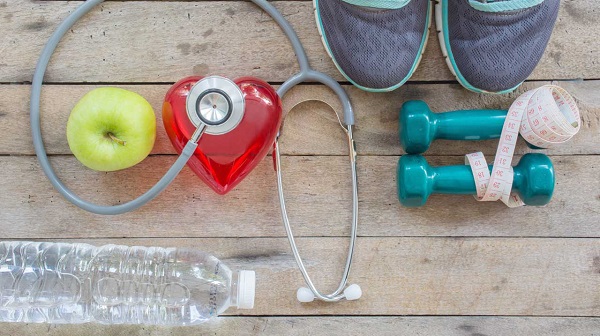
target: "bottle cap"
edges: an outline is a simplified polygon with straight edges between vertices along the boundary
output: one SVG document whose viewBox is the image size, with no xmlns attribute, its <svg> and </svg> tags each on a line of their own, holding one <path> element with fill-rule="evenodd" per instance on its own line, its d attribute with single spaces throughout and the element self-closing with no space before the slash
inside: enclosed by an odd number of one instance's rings
<svg viewBox="0 0 600 336">
<path fill-rule="evenodd" d="M 240 270 L 238 276 L 238 295 L 237 299 L 238 309 L 251 309 L 254 307 L 255 291 L 255 279 L 256 279 L 254 271 Z"/>
</svg>

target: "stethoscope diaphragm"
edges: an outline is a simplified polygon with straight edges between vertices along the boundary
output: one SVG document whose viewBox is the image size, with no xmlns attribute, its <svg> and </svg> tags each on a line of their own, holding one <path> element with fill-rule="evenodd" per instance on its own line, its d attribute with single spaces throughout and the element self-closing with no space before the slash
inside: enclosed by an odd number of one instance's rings
<svg viewBox="0 0 600 336">
<path fill-rule="evenodd" d="M 196 128 L 203 124 L 207 126 L 203 133 L 214 135 L 218 135 L 227 133 L 234 129 L 241 121 L 244 115 L 245 103 L 242 91 L 234 82 L 224 77 L 218 76 L 208 76 L 197 82 L 191 89 L 186 101 L 186 106 L 188 118 Z"/>
</svg>

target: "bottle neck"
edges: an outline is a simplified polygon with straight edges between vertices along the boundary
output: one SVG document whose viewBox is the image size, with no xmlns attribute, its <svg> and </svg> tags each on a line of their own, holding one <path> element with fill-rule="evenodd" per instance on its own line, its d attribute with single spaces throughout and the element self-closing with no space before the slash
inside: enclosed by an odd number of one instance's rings
<svg viewBox="0 0 600 336">
<path fill-rule="evenodd" d="M 230 291 L 231 290 L 229 297 L 230 299 L 229 306 L 232 307 L 238 307 L 239 287 L 239 271 L 234 271 L 233 273 L 232 271 Z"/>
</svg>

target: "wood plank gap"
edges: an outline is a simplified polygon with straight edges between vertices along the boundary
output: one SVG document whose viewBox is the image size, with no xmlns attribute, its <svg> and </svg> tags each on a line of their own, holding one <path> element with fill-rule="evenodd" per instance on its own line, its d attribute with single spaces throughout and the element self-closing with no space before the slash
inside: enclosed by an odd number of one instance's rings
<svg viewBox="0 0 600 336">
<path fill-rule="evenodd" d="M 284 235 L 279 236 L 221 236 L 217 237 L 211 236 L 179 236 L 171 237 L 157 236 L 129 237 L 125 236 L 121 237 L 102 237 L 80 238 L 65 237 L 39 238 L 4 237 L 0 240 L 7 241 L 79 241 L 84 240 L 89 241 L 114 240 L 125 239 L 123 240 L 140 239 L 168 239 L 173 240 L 196 239 L 244 239 L 248 240 L 261 239 L 275 239 L 288 238 Z M 552 236 L 485 236 L 481 235 L 475 236 L 428 235 L 402 235 L 398 236 L 382 235 L 357 235 L 357 238 L 366 239 L 411 238 L 440 239 L 451 239 L 455 240 L 466 239 L 484 239 L 495 240 L 504 239 L 508 240 L 535 239 L 558 239 L 567 240 L 600 239 L 600 236 L 578 237 Z M 294 238 L 313 239 L 328 239 L 339 238 L 343 239 L 349 237 L 342 235 L 323 236 L 305 235 L 294 235 Z"/>
<path fill-rule="evenodd" d="M 51 81 L 49 82 L 43 82 L 42 85 L 63 85 L 67 86 L 70 85 L 74 86 L 89 85 L 172 85 L 176 82 L 168 81 L 162 82 L 158 81 L 154 82 L 143 82 L 139 81 L 135 82 L 118 81 L 110 82 L 105 82 L 101 81 L 97 82 L 89 82 L 85 81 L 79 82 L 71 82 L 67 81 L 63 82 L 59 81 Z M 402 87 L 413 85 L 430 85 L 459 84 L 459 82 L 455 80 L 408 80 Z M 541 79 L 538 78 L 530 80 L 525 80 L 524 83 L 547 82 L 552 82 L 556 81 L 565 82 L 574 82 L 574 83 L 586 81 L 595 81 L 600 80 L 600 78 L 565 78 L 559 79 L 555 78 L 547 79 Z M 32 81 L 23 81 L 21 82 L 0 82 L 0 85 L 31 85 Z M 304 82 L 299 85 L 323 85 L 323 84 L 316 82 Z M 285 82 L 279 81 L 267 81 L 271 85 L 281 85 Z M 336 81 L 341 85 L 352 85 L 352 83 L 348 81 Z"/>
<path fill-rule="evenodd" d="M 314 154 L 292 153 L 281 154 L 282 157 L 305 157 L 309 158 L 330 157 L 345 157 L 349 155 L 345 154 Z M 551 157 L 581 157 L 592 156 L 592 157 L 600 155 L 597 153 L 586 154 L 580 153 L 571 154 L 567 153 L 559 153 L 555 154 L 547 155 Z M 399 157 L 402 155 L 393 153 L 387 154 L 375 154 L 371 153 L 361 154 L 359 150 L 358 155 L 360 157 Z M 12 153 L 0 153 L 0 157 L 36 157 L 35 153 L 14 154 Z M 424 157 L 429 158 L 454 158 L 463 157 L 466 155 L 431 155 L 423 154 Z M 151 154 L 147 157 L 178 157 L 178 154 L 162 153 L 157 153 Z M 48 157 L 73 157 L 72 154 L 53 153 L 51 154 L 47 154 Z M 271 154 L 267 154 L 267 158 L 271 157 Z M 409 154 L 401 154 L 405 156 Z M 491 158 L 491 155 L 487 156 Z"/>
<path fill-rule="evenodd" d="M 340 314 L 330 314 L 308 315 L 303 315 L 224 315 L 219 317 L 226 318 L 237 318 L 254 317 L 258 318 L 261 317 L 265 318 L 274 317 L 313 318 L 327 317 L 332 318 L 351 318 L 398 317 L 408 317 L 431 318 L 454 317 L 463 317 L 468 318 L 487 317 L 510 318 L 552 318 L 556 319 L 563 318 L 592 319 L 600 319 L 600 316 L 592 315 L 587 316 L 575 315 L 487 315 L 483 314 L 475 315 L 470 314 L 466 315 L 456 314 L 445 315 L 425 314 L 379 314 L 375 315 L 361 314 L 356 315 Z"/>
</svg>

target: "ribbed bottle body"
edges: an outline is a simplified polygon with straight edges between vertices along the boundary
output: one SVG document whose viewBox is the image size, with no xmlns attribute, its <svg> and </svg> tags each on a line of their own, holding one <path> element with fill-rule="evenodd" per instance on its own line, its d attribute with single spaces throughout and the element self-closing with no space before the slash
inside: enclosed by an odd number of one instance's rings
<svg viewBox="0 0 600 336">
<path fill-rule="evenodd" d="M 83 323 L 92 322 L 111 324 L 191 325 L 200 323 L 213 316 L 217 315 L 227 309 L 231 301 L 232 271 L 213 256 L 196 250 L 150 247 L 132 247 L 112 245 L 97 247 L 85 244 L 18 242 L 0 242 L 0 321 L 9 322 Z"/>
</svg>

